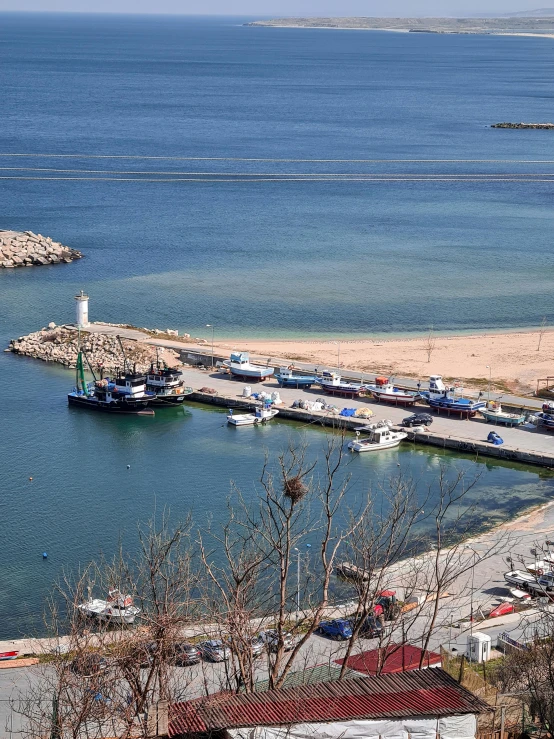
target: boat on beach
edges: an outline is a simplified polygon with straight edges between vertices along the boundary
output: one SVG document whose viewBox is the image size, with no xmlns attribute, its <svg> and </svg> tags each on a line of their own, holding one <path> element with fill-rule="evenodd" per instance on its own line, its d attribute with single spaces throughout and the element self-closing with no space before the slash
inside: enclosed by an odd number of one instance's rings
<svg viewBox="0 0 554 739">
<path fill-rule="evenodd" d="M 541 412 L 534 415 L 538 423 L 538 426 L 542 427 L 548 430 L 554 430 L 554 411 L 552 412 Z"/>
<path fill-rule="evenodd" d="M 407 438 L 408 434 L 403 431 L 393 431 L 388 424 L 380 422 L 364 426 L 356 429 L 356 439 L 349 442 L 348 447 L 351 451 L 359 452 L 376 451 L 393 448 L 398 446 L 400 442 Z M 360 438 L 360 431 L 369 431 L 368 436 Z"/>
<path fill-rule="evenodd" d="M 286 367 L 281 367 L 275 377 L 281 387 L 303 388 L 307 389 L 316 383 L 317 379 L 315 375 L 309 375 L 295 374 L 292 366 Z"/>
<path fill-rule="evenodd" d="M 419 393 L 402 389 L 395 387 L 388 377 L 375 377 L 375 384 L 366 385 L 366 388 L 371 394 L 376 401 L 382 401 L 399 405 L 407 406 L 415 404 L 420 397 Z"/>
<path fill-rule="evenodd" d="M 177 369 L 168 367 L 164 363 L 161 367 L 159 362 L 152 363 L 149 371 L 146 376 L 146 391 L 155 394 L 149 405 L 156 407 L 163 407 L 181 405 L 187 396 L 193 393 L 192 388 L 186 387 L 182 377 L 182 372 Z"/>
<path fill-rule="evenodd" d="M 10 650 L 12 651 L 8 651 L 0 652 L 0 661 L 11 660 L 15 659 L 19 656 L 19 651 L 15 650 Z"/>
<path fill-rule="evenodd" d="M 68 405 L 117 414 L 154 415 L 154 410 L 148 407 L 151 401 L 155 400 L 155 395 L 146 391 L 146 377 L 135 373 L 129 373 L 119 374 L 115 379 L 105 378 L 91 382 L 86 382 L 84 374 L 83 355 L 79 351 L 76 368 L 77 380 L 76 386 L 72 392 L 68 394 Z"/>
<path fill-rule="evenodd" d="M 429 377 L 429 390 L 420 392 L 430 406 L 438 411 L 443 410 L 462 416 L 471 417 L 486 406 L 486 402 L 480 399 L 474 400 L 463 397 L 463 390 L 455 387 L 446 388 L 442 380 L 442 376 L 437 375 Z M 459 396 L 456 392 L 460 392 Z"/>
<path fill-rule="evenodd" d="M 325 372 L 317 380 L 317 382 L 326 393 L 354 397 L 366 392 L 366 386 L 360 383 L 343 381 L 340 374 L 332 372 Z"/>
<path fill-rule="evenodd" d="M 513 426 L 524 424 L 527 417 L 523 411 L 519 413 L 511 413 L 503 410 L 500 401 L 488 401 L 485 408 L 479 410 L 479 412 L 485 419 L 487 423 L 492 423 Z"/>
<path fill-rule="evenodd" d="M 79 613 L 88 618 L 93 618 L 103 621 L 108 621 L 115 624 L 132 624 L 140 613 L 141 609 L 133 605 L 133 598 L 129 595 L 123 595 L 117 588 L 109 591 L 107 600 L 90 598 L 84 603 L 78 606 Z"/>
<path fill-rule="evenodd" d="M 221 366 L 229 370 L 233 376 L 242 379 L 246 379 L 253 382 L 265 379 L 273 375 L 274 371 L 273 367 L 251 364 L 249 358 L 249 354 L 244 352 L 231 353 L 230 359 L 223 362 Z"/>
<path fill-rule="evenodd" d="M 263 424 L 271 420 L 279 413 L 278 409 L 274 408 L 269 404 L 264 404 L 264 406 L 256 409 L 254 413 L 244 414 L 234 414 L 232 409 L 229 409 L 229 415 L 227 415 L 227 423 L 234 426 L 249 426 Z"/>
</svg>

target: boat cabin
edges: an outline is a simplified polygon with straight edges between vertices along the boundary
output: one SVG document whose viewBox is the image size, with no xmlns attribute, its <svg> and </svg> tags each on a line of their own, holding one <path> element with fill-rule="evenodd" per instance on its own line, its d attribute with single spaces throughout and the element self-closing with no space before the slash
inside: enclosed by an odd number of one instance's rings
<svg viewBox="0 0 554 739">
<path fill-rule="evenodd" d="M 162 370 L 151 368 L 151 369 L 147 376 L 147 384 L 151 386 L 162 388 L 167 387 L 175 387 L 180 386 L 182 373 L 177 370 Z"/>
<path fill-rule="evenodd" d="M 375 385 L 378 387 L 384 387 L 388 385 L 390 385 L 389 378 L 381 376 L 379 376 L 375 378 Z"/>
<path fill-rule="evenodd" d="M 234 352 L 236 353 L 231 353 L 230 360 L 231 363 L 241 365 L 249 365 L 249 354 L 244 352 Z"/>
<path fill-rule="evenodd" d="M 442 380 L 442 376 L 436 375 L 434 376 L 430 376 L 429 383 L 429 393 L 443 396 L 446 394 L 447 390 Z"/>
<path fill-rule="evenodd" d="M 110 387 L 111 383 L 108 385 L 108 389 L 111 389 L 118 393 L 128 395 L 132 397 L 141 397 L 145 394 L 146 388 L 146 380 L 145 376 L 136 374 L 129 374 L 125 375 L 119 376 L 114 380 L 113 388 Z"/>
</svg>

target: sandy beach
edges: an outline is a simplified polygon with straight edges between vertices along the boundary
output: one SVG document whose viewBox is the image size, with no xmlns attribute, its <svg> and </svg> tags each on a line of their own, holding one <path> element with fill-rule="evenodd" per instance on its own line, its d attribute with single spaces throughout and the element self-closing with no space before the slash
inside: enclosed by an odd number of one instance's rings
<svg viewBox="0 0 554 739">
<path fill-rule="evenodd" d="M 492 387 L 500 391 L 528 394 L 535 391 L 538 379 L 554 375 L 554 329 L 550 326 L 543 334 L 538 352 L 539 330 L 509 333 L 493 333 L 466 335 L 431 335 L 431 356 L 428 360 L 429 337 L 383 339 L 375 338 L 340 340 L 340 365 L 344 368 L 394 376 L 408 376 L 424 380 L 431 374 L 440 374 L 453 380 L 464 380 L 467 387 L 483 388 L 488 385 L 489 365 L 492 371 Z M 337 343 L 330 340 L 228 340 L 215 344 L 224 352 L 234 348 L 273 358 L 282 357 L 292 361 L 305 361 L 331 368 L 337 368 Z"/>
</svg>

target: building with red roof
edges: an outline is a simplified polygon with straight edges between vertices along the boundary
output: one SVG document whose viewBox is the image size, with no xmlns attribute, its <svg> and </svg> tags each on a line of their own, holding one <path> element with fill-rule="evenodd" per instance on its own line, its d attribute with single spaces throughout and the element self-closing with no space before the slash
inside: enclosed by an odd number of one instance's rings
<svg viewBox="0 0 554 739">
<path fill-rule="evenodd" d="M 282 739 L 324 739 L 406 739 L 408 733 L 412 739 L 475 739 L 477 715 L 491 709 L 486 703 L 460 685 L 441 668 L 351 679 L 236 695 L 222 693 L 172 705 L 169 711 L 168 737 L 182 739 L 203 736 L 231 739 Z"/>
<path fill-rule="evenodd" d="M 430 667 L 442 667 L 442 658 L 440 654 L 433 652 L 425 651 L 418 647 L 407 644 L 400 645 L 394 644 L 389 644 L 381 648 L 368 651 L 355 655 L 350 656 L 346 661 L 349 669 L 365 675 L 392 674 L 416 670 L 420 669 L 421 660 L 423 655 L 423 669 Z M 345 660 L 341 659 L 335 662 L 342 665 Z"/>
</svg>

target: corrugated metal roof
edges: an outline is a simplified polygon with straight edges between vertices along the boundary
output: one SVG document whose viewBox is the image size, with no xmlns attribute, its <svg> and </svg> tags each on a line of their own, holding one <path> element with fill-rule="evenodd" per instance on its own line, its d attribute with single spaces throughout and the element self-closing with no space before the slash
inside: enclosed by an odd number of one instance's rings
<svg viewBox="0 0 554 739">
<path fill-rule="evenodd" d="M 390 644 L 385 647 L 364 652 L 350 657 L 347 662 L 348 668 L 364 674 L 373 675 L 378 674 L 380 662 L 381 664 L 380 674 L 399 673 L 418 669 L 423 652 L 421 648 L 407 644 L 401 645 Z M 442 661 L 441 654 L 425 651 L 424 666 L 440 665 Z M 341 665 L 345 662 L 343 658 L 335 662 Z"/>
<path fill-rule="evenodd" d="M 485 703 L 461 686 L 443 670 L 437 669 L 351 679 L 241 695 L 218 694 L 201 699 L 173 705 L 170 711 L 169 737 L 231 728 L 263 726 L 276 726 L 299 723 L 324 722 L 372 719 L 451 715 L 482 712 L 490 709 Z"/>
<path fill-rule="evenodd" d="M 283 684 L 282 688 L 287 688 L 339 680 L 342 668 L 333 666 L 328 664 L 324 664 L 288 673 Z M 269 689 L 269 680 L 261 680 L 255 682 L 255 692 L 261 692 Z M 343 679 L 347 679 L 353 677 L 358 677 L 352 669 L 347 669 Z"/>
</svg>

